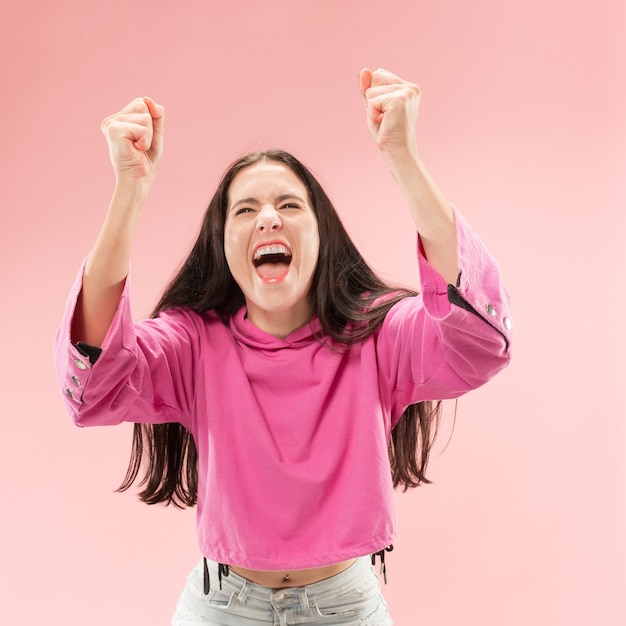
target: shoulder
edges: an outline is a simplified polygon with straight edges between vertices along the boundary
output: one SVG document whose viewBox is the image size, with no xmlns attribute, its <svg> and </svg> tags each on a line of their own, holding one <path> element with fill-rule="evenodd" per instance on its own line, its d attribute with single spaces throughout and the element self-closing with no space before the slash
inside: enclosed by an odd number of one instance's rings
<svg viewBox="0 0 626 626">
<path fill-rule="evenodd" d="M 397 292 L 383 302 L 389 307 L 384 316 L 384 320 L 379 328 L 379 332 L 393 332 L 403 326 L 408 322 L 414 321 L 418 317 L 424 313 L 424 301 L 421 294 L 412 294 L 404 292 Z"/>
<path fill-rule="evenodd" d="M 168 323 L 173 323 L 191 325 L 210 325 L 218 323 L 224 325 L 219 316 L 214 310 L 199 312 L 187 307 L 181 307 L 177 306 L 160 311 L 151 319 L 158 320 Z"/>
<path fill-rule="evenodd" d="M 186 307 L 172 307 L 159 312 L 156 316 L 138 323 L 137 325 L 140 333 L 166 335 L 170 337 L 186 337 L 191 341 L 198 340 L 203 341 L 210 337 L 215 338 L 221 334 L 230 332 L 228 327 L 214 310 L 203 312 L 198 312 Z"/>
</svg>

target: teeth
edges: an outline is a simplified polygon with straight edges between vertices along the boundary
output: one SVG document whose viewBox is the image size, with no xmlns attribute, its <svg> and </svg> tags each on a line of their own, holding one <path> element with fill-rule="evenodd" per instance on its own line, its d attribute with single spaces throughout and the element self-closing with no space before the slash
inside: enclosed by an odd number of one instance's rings
<svg viewBox="0 0 626 626">
<path fill-rule="evenodd" d="M 290 251 L 283 245 L 273 245 L 260 246 L 255 252 L 253 259 L 257 260 L 266 255 L 271 255 L 282 254 L 286 256 L 291 256 Z"/>
</svg>

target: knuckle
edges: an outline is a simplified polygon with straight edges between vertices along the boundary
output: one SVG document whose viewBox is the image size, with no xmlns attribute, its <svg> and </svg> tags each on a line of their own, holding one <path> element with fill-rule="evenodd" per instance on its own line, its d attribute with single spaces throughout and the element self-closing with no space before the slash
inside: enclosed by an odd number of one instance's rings
<svg viewBox="0 0 626 626">
<path fill-rule="evenodd" d="M 110 116 L 102 120 L 100 127 L 102 132 L 106 135 L 110 134 L 110 131 L 112 123 L 112 119 Z"/>
</svg>

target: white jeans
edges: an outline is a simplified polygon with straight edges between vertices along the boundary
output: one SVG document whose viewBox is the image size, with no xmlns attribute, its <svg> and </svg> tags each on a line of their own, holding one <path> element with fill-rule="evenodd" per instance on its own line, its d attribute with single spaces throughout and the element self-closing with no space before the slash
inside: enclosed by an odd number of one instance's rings
<svg viewBox="0 0 626 626">
<path fill-rule="evenodd" d="M 220 591 L 216 563 L 208 561 L 211 584 L 209 595 L 204 594 L 203 561 L 199 563 L 190 574 L 172 619 L 172 626 L 203 626 L 209 624 L 215 626 L 258 626 L 262 625 L 285 626 L 304 624 L 368 626 L 393 626 L 392 621 L 381 593 L 378 577 L 368 557 L 361 557 L 349 568 L 337 575 L 322 581 L 302 587 L 276 590 L 253 583 L 232 572 L 223 578 Z"/>
</svg>

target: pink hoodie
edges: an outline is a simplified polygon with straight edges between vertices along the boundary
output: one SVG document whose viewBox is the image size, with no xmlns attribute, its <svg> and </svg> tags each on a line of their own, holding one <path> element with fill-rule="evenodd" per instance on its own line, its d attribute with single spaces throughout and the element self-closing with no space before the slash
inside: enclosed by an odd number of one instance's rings
<svg viewBox="0 0 626 626">
<path fill-rule="evenodd" d="M 483 384 L 507 365 L 510 357 L 510 302 L 494 261 L 461 216 L 457 213 L 458 252 L 461 274 L 458 289 L 447 284 L 419 253 L 422 295 L 402 300 L 392 308 L 381 327 L 367 340 L 347 350 L 335 344 L 335 351 L 316 340 L 317 319 L 283 339 L 262 332 L 247 319 L 243 308 L 225 326 L 212 311 L 202 315 L 183 309 L 168 310 L 155 319 L 132 323 L 128 280 L 115 318 L 102 347 L 102 353 L 93 366 L 70 342 L 71 322 L 83 272 L 76 278 L 55 344 L 56 367 L 68 411 L 79 426 L 107 425 L 125 422 L 180 422 L 193 433 L 199 455 L 197 528 L 201 554 L 217 562 L 263 570 L 290 570 L 318 567 L 378 551 L 393 542 L 395 534 L 393 493 L 387 449 L 389 433 L 408 404 L 424 400 L 454 398 Z"/>
</svg>

